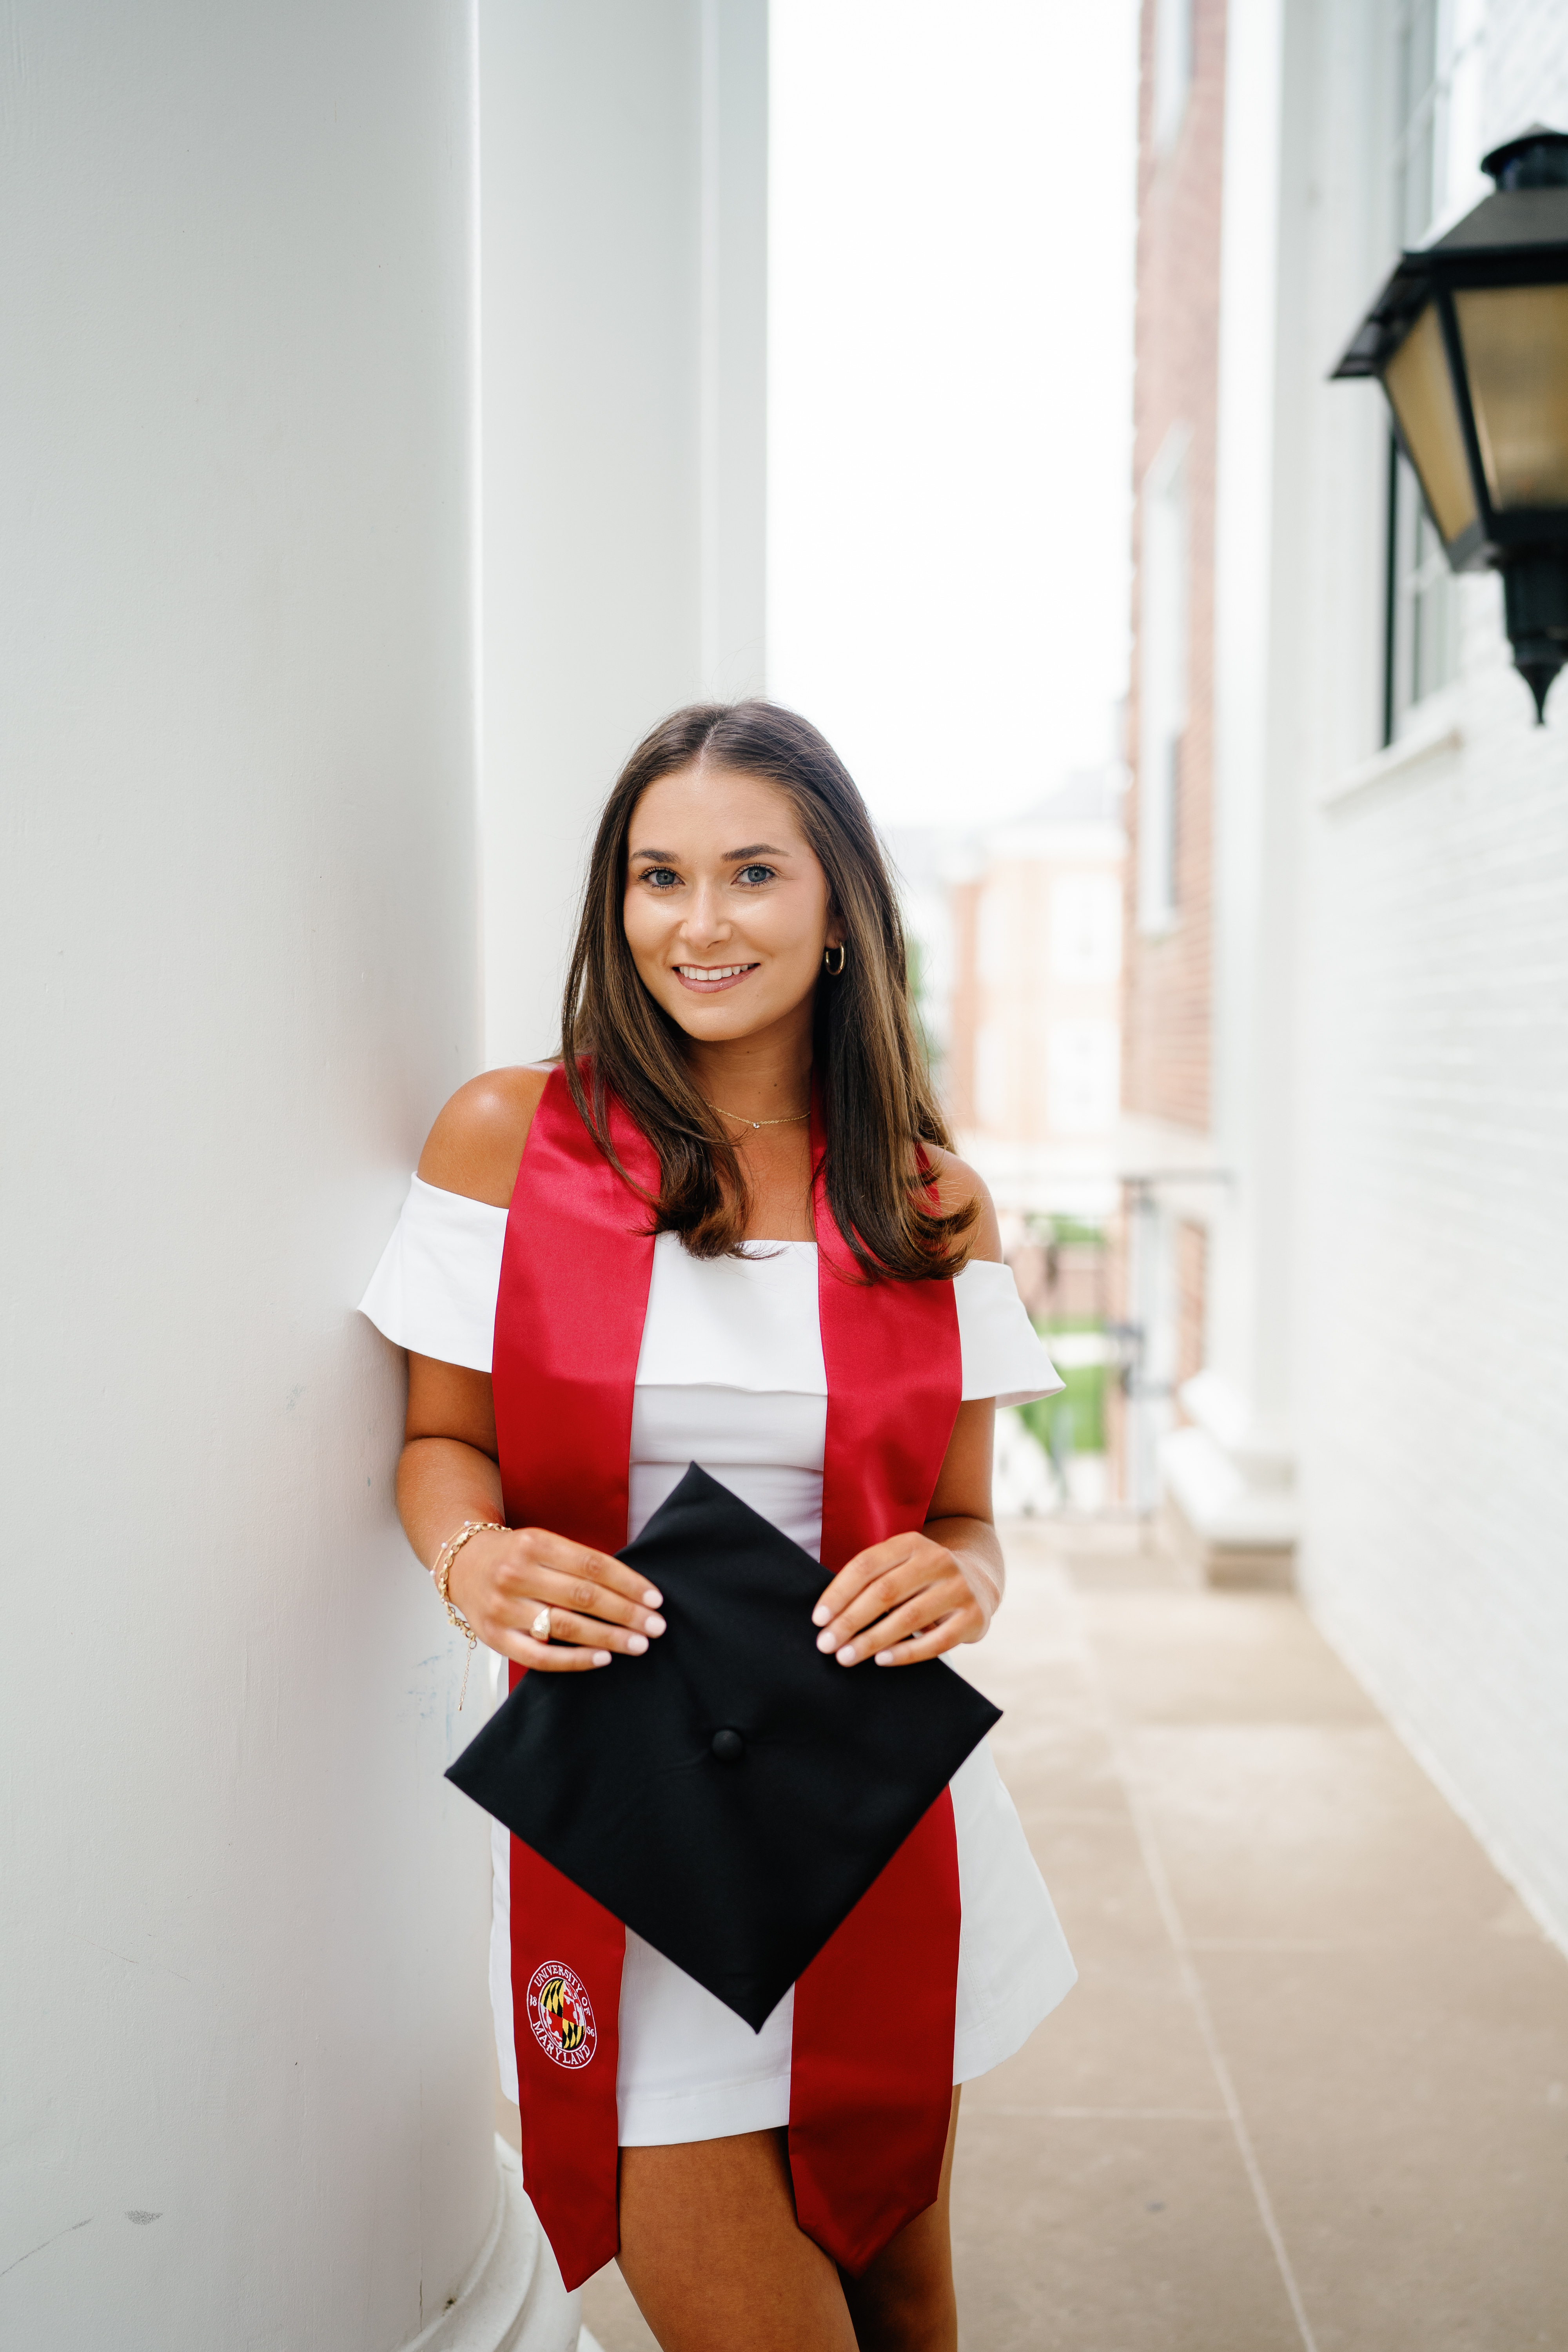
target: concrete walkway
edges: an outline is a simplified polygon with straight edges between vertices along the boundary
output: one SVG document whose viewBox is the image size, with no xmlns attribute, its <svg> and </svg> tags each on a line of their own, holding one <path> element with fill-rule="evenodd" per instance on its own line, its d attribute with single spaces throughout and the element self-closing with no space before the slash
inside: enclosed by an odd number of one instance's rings
<svg viewBox="0 0 1568 2352">
<path fill-rule="evenodd" d="M 1568 1968 L 1289 1597 L 1195 1591 L 1130 1528 L 1044 1521 L 1009 1530 L 1009 1601 L 992 1640 L 964 1661 L 1007 1713 L 994 1743 L 1075 1948 L 1081 1983 L 1022 2053 L 965 2093 L 955 2189 L 955 2238 L 964 2352 L 1568 2352 Z M 612 2269 L 589 2285 L 584 2316 L 606 2352 L 646 2352 L 653 2341 Z"/>
</svg>

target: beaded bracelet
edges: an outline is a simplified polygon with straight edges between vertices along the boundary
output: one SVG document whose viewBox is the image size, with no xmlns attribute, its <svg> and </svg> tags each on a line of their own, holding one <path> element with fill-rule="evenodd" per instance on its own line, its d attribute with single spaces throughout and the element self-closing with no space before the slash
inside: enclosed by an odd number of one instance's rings
<svg viewBox="0 0 1568 2352">
<path fill-rule="evenodd" d="M 452 1626 L 463 1635 L 468 1644 L 458 1712 L 462 1711 L 472 1655 L 479 1638 L 465 1616 L 450 1600 L 448 1587 L 452 1568 L 461 1549 L 476 1534 L 488 1531 L 504 1531 L 504 1522 L 465 1521 L 459 1530 L 443 1545 L 430 1571 L 437 1592 Z"/>
</svg>

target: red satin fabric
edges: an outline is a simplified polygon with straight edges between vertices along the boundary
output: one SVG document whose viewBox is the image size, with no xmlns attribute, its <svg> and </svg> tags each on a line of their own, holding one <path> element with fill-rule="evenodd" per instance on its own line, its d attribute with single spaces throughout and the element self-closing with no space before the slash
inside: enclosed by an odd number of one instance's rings
<svg viewBox="0 0 1568 2352">
<path fill-rule="evenodd" d="M 494 1338 L 492 1384 L 507 1523 L 541 1527 L 612 1554 L 626 1543 L 633 1385 L 653 1267 L 647 1211 L 614 1172 L 586 1132 L 560 1071 L 553 1073 L 534 1117 L 510 1208 Z M 611 2260 L 618 2250 L 616 2070 L 624 1925 L 516 1837 L 510 1841 L 511 1972 L 524 2182 L 570 2291 Z M 572 2070 L 546 2053 L 528 2023 L 528 1993 L 538 1971 L 556 1962 L 570 1968 L 588 1991 L 597 2042 L 589 2063 Z M 637 1181 L 658 1189 L 658 1157 L 616 1104 L 611 1128 L 623 1163 Z"/>
<path fill-rule="evenodd" d="M 959 1920 L 957 1859 L 951 1801 L 945 1791 L 795 1986 L 789 2146 L 800 2223 L 831 2257 L 856 2274 L 937 2192 L 950 2114 Z M 542 1526 L 610 1552 L 626 1543 L 633 1391 L 653 1265 L 647 1206 L 616 1177 L 589 1136 L 557 1070 L 537 1108 L 510 1205 L 496 1321 L 493 1375 L 498 1444 L 508 1523 Z M 616 2074 L 625 1928 L 515 1838 L 511 1871 L 512 1976 L 525 2183 L 570 2289 L 617 2251 Z M 863 1283 L 831 1217 L 821 1179 L 823 1137 L 814 1111 L 813 1145 L 821 1328 L 828 1385 L 822 1559 L 831 1572 L 866 1546 L 923 1523 L 956 1416 L 962 1379 L 955 1306 L 950 1283 Z M 586 2063 L 561 2064 L 529 2024 L 528 1989 L 556 1966 L 573 1972 L 591 2003 L 595 2046 Z M 657 1191 L 657 1155 L 618 1104 L 611 1104 L 611 1132 L 623 1164 L 637 1181 Z"/>
<path fill-rule="evenodd" d="M 951 1798 L 945 1790 L 795 1985 L 788 2146 L 801 2226 L 850 2274 L 858 2276 L 900 2226 L 936 2200 L 951 2113 L 960 1916 L 956 1838 Z M 821 1561 L 833 1573 L 867 1546 L 923 1525 L 955 1423 L 963 1380 L 955 1301 L 951 1282 L 866 1284 L 830 1213 L 823 1176 L 825 1141 L 815 1089 L 812 1134 L 820 1327 L 827 1383 Z M 862 1664 L 858 1673 L 893 1671 Z"/>
</svg>

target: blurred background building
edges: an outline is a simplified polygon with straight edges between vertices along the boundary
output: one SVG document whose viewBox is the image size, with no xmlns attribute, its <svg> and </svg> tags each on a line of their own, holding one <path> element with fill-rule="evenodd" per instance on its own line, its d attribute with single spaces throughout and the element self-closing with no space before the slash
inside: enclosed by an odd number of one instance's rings
<svg viewBox="0 0 1568 2352">
<path fill-rule="evenodd" d="M 932 1059 L 962 1151 L 983 1173 L 1002 1213 L 1005 1249 L 1031 1312 L 1050 1340 L 1068 1386 L 1066 1397 L 1001 1416 L 998 1485 L 1006 1509 L 1102 1508 L 1110 1495 L 1105 1463 L 1110 1268 L 1105 1236 L 1119 1202 L 1113 1171 L 1119 1112 L 1122 965 L 1125 771 L 1113 765 L 1069 775 L 1033 808 L 986 829 L 889 827 L 913 939 L 918 999 Z"/>
<path fill-rule="evenodd" d="M 1115 1133 L 1121 1076 L 1122 777 L 1114 772 L 1073 776 L 1034 811 L 990 834 L 977 845 L 975 875 L 952 885 L 952 1002 L 945 1071 L 948 1101 L 963 1148 L 992 1186 L 1016 1210 L 1102 1219 L 1111 1204 L 1106 1191 L 1107 1150 Z"/>
</svg>

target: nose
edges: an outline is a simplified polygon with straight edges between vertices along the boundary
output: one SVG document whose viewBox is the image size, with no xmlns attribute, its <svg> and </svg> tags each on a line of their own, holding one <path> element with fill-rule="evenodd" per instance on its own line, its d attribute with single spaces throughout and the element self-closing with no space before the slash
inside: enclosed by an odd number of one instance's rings
<svg viewBox="0 0 1568 2352">
<path fill-rule="evenodd" d="M 704 882 L 698 885 L 681 927 L 682 936 L 693 949 L 714 945 L 729 935 L 731 925 L 721 908 L 717 892 L 711 884 Z"/>
</svg>

